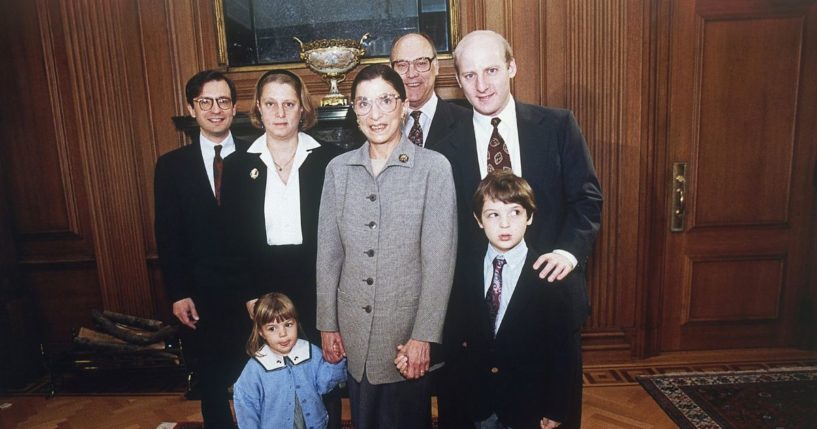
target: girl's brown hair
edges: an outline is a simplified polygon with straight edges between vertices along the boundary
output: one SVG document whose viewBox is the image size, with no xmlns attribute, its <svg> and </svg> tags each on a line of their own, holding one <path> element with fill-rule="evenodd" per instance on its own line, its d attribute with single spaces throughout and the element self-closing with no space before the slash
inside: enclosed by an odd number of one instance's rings
<svg viewBox="0 0 817 429">
<path fill-rule="evenodd" d="M 247 354 L 252 357 L 256 356 L 257 352 L 261 350 L 266 343 L 261 334 L 264 325 L 271 323 L 279 323 L 283 321 L 291 319 L 297 322 L 298 318 L 297 311 L 292 301 L 286 295 L 276 292 L 272 292 L 264 295 L 257 300 L 253 307 L 253 330 L 247 342 L 246 349 Z"/>
</svg>

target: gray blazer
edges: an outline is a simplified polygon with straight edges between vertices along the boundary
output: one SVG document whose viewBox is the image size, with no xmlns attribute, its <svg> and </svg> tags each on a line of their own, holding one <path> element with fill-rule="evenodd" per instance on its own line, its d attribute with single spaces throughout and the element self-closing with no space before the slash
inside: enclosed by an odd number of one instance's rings
<svg viewBox="0 0 817 429">
<path fill-rule="evenodd" d="M 376 178 L 372 173 L 368 141 L 360 149 L 337 156 L 327 167 L 319 215 L 317 268 L 317 328 L 322 331 L 339 331 L 347 353 L 349 373 L 360 382 L 365 371 L 370 384 L 380 384 L 404 381 L 393 364 L 397 346 L 411 339 L 440 343 L 447 304 L 453 278 L 457 247 L 456 196 L 449 162 L 439 153 L 415 146 L 404 137 Z"/>
</svg>

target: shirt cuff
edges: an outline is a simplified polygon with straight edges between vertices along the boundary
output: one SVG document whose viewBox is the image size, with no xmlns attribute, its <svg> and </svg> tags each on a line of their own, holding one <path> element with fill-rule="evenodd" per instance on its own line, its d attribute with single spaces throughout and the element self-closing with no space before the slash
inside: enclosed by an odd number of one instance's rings
<svg viewBox="0 0 817 429">
<path fill-rule="evenodd" d="M 567 258 L 571 265 L 571 270 L 575 268 L 576 267 L 578 262 L 574 255 L 573 255 L 569 252 L 565 250 L 560 249 L 556 249 L 551 252 L 562 256 L 566 258 Z"/>
</svg>

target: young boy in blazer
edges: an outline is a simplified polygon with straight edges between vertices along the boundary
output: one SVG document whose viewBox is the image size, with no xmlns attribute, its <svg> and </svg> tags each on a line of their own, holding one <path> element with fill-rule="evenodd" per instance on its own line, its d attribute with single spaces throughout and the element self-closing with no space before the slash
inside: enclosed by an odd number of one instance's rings
<svg viewBox="0 0 817 429">
<path fill-rule="evenodd" d="M 488 174 L 479 184 L 474 196 L 473 215 L 489 241 L 488 250 L 469 255 L 470 262 L 461 266 L 464 281 L 460 284 L 465 314 L 458 326 L 462 361 L 457 366 L 462 372 L 460 380 L 469 415 L 477 428 L 554 428 L 564 422 L 567 406 L 569 340 L 572 316 L 568 288 L 540 279 L 533 265 L 541 252 L 527 247 L 524 238 L 527 227 L 531 225 L 536 207 L 532 189 L 526 181 L 510 172 L 498 170 Z M 568 275 L 561 283 L 572 281 L 573 275 Z"/>
</svg>

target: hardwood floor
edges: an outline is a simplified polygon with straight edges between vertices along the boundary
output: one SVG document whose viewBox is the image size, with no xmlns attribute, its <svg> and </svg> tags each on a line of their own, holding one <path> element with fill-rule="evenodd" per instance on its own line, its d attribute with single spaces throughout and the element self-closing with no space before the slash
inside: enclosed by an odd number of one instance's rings
<svg viewBox="0 0 817 429">
<path fill-rule="evenodd" d="M 763 349 L 755 350 L 674 353 L 640 361 L 614 365 L 586 365 L 585 370 L 583 429 L 642 428 L 675 428 L 674 424 L 643 389 L 633 381 L 634 374 L 645 373 L 709 370 L 719 370 L 723 368 L 748 369 L 773 366 L 785 366 L 792 363 L 817 361 L 817 353 L 790 349 Z M 0 429 L 22 428 L 31 429 L 138 429 L 155 429 L 160 422 L 200 420 L 198 401 L 186 401 L 181 395 L 152 395 L 148 396 L 58 396 L 52 399 L 46 399 L 40 396 L 0 396 L 0 404 L 11 404 L 6 408 L 0 407 Z"/>
</svg>

